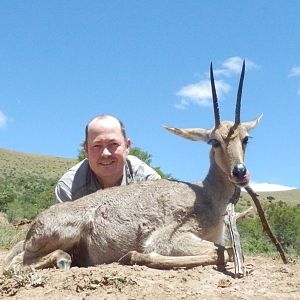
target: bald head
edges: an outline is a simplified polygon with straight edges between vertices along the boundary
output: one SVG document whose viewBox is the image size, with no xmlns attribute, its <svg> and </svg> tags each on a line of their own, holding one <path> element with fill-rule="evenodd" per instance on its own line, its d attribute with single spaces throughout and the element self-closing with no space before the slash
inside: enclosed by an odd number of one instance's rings
<svg viewBox="0 0 300 300">
<path fill-rule="evenodd" d="M 89 122 L 86 126 L 85 129 L 85 139 L 84 144 L 87 144 L 88 140 L 89 133 L 90 129 L 96 126 L 100 123 L 103 124 L 108 123 L 115 124 L 115 126 L 120 128 L 121 133 L 125 140 L 127 139 L 127 137 L 125 127 L 122 121 L 110 115 L 100 115 L 95 117 L 91 120 Z"/>
</svg>

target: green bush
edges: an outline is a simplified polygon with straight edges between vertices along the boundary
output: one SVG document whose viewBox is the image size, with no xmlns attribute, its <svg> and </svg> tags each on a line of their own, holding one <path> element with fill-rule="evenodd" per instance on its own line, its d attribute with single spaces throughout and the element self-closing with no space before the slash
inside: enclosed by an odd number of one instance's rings
<svg viewBox="0 0 300 300">
<path fill-rule="evenodd" d="M 32 219 L 41 211 L 53 204 L 54 194 L 54 189 L 57 179 L 47 179 L 36 176 L 29 175 L 24 178 L 16 178 L 12 176 L 8 176 L 5 180 L 1 181 L 0 188 L 0 211 L 4 212 L 7 214 L 9 222 L 15 223 L 23 219 Z"/>
<path fill-rule="evenodd" d="M 295 255 L 300 256 L 300 208 L 296 206 L 291 206 L 281 201 L 277 202 L 269 202 L 264 205 L 264 210 L 269 224 L 274 234 L 287 252 L 291 255 Z M 261 222 L 258 215 L 254 216 L 255 217 L 245 219 L 238 224 L 238 228 L 245 253 L 264 253 L 271 254 L 277 252 L 275 247 L 270 240 L 270 238 L 263 231 Z"/>
<path fill-rule="evenodd" d="M 289 252 L 294 252 L 298 255 L 300 255 L 300 208 L 296 206 L 289 206 L 284 202 L 280 201 L 277 203 L 269 203 L 266 207 L 266 212 L 270 225 L 276 234 L 276 236 L 284 248 Z"/>
</svg>

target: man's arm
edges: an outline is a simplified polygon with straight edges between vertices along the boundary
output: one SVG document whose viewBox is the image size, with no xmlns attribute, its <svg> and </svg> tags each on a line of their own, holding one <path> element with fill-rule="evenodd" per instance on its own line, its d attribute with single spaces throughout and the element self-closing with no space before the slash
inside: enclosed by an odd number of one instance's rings
<svg viewBox="0 0 300 300">
<path fill-rule="evenodd" d="M 161 179 L 161 176 L 153 169 L 147 165 L 145 164 L 144 168 L 144 172 L 145 180 L 154 180 Z"/>
<path fill-rule="evenodd" d="M 55 202 L 58 203 L 62 203 L 68 201 L 72 201 L 71 192 L 69 188 L 64 182 L 60 181 L 59 181 L 55 188 Z"/>
<path fill-rule="evenodd" d="M 72 201 L 80 197 L 76 193 L 81 187 L 86 184 L 86 174 L 89 167 L 87 158 L 69 169 L 59 180 L 55 188 L 55 202 L 60 203 L 68 201 Z M 81 195 L 82 196 L 85 194 Z"/>
</svg>

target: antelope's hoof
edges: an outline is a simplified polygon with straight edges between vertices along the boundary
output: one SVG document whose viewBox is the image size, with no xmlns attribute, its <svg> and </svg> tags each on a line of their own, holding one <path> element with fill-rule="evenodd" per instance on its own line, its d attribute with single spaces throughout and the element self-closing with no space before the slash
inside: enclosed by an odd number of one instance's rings
<svg viewBox="0 0 300 300">
<path fill-rule="evenodd" d="M 62 270 L 66 270 L 70 269 L 71 265 L 71 261 L 68 259 L 63 258 L 57 261 L 57 267 Z"/>
<path fill-rule="evenodd" d="M 234 277 L 235 279 L 239 279 L 245 277 L 245 274 L 243 273 L 235 273 Z"/>
</svg>

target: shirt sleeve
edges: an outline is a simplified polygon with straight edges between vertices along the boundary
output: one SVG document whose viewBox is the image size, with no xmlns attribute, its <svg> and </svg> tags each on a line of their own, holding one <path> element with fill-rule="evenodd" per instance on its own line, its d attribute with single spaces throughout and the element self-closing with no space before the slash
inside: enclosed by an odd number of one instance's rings
<svg viewBox="0 0 300 300">
<path fill-rule="evenodd" d="M 149 174 L 146 178 L 146 180 L 156 180 L 161 179 L 161 177 L 157 172 L 153 170 L 154 172 Z"/>
<path fill-rule="evenodd" d="M 133 181 L 136 182 L 161 179 L 161 176 L 152 168 L 142 161 L 136 157 L 131 155 L 129 155 L 128 158 L 130 162 L 132 167 L 132 171 Z"/>
<path fill-rule="evenodd" d="M 72 198 L 70 188 L 64 183 L 65 182 L 59 181 L 55 188 L 55 202 L 58 203 L 62 203 L 68 201 L 72 201 Z"/>
<path fill-rule="evenodd" d="M 147 165 L 148 164 L 143 163 L 141 167 L 142 171 L 142 176 L 145 181 L 148 180 L 154 180 L 161 179 L 161 177 L 154 169 Z"/>
</svg>

